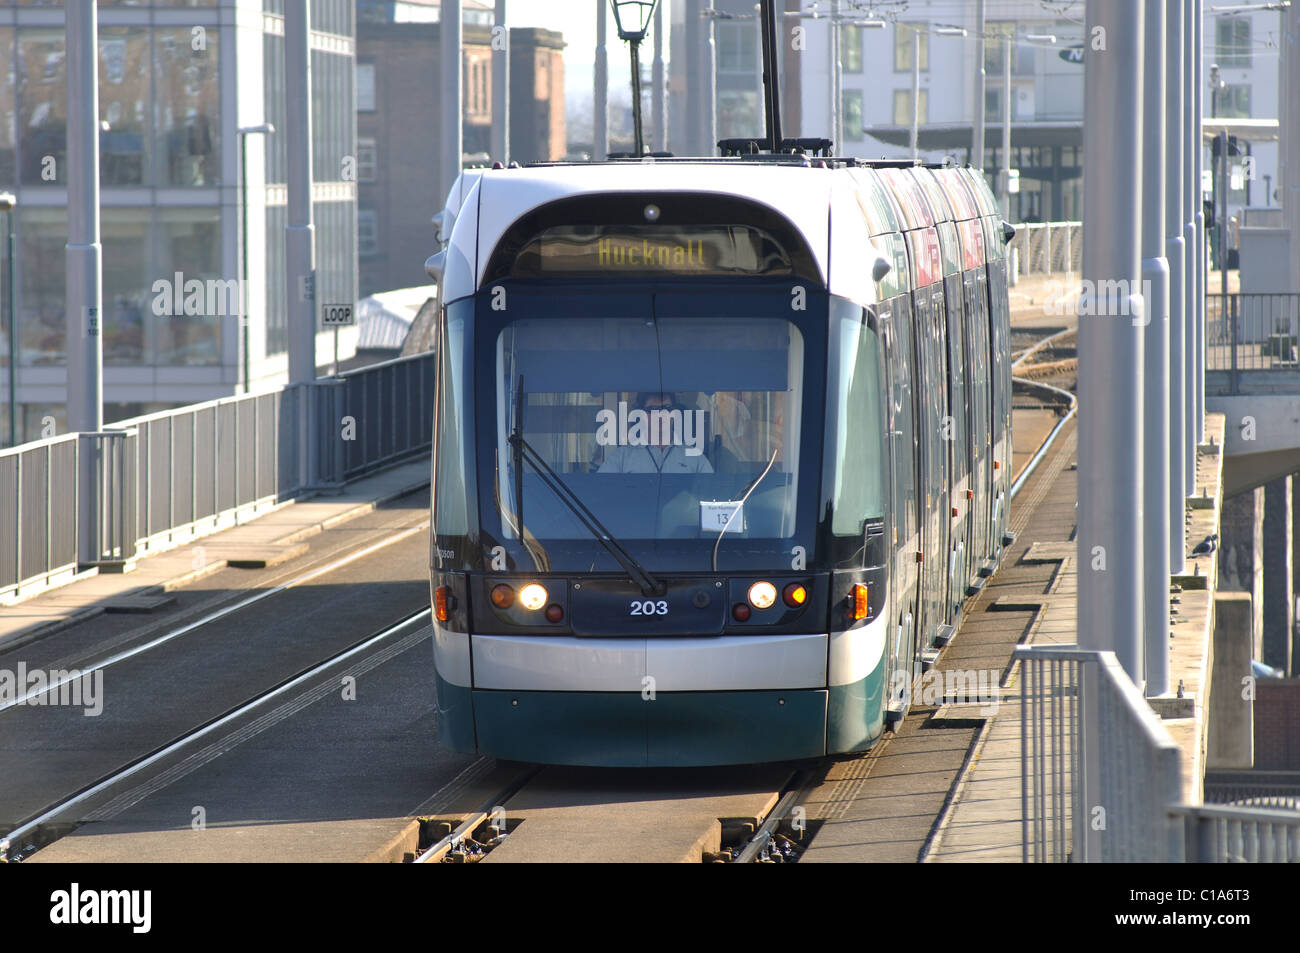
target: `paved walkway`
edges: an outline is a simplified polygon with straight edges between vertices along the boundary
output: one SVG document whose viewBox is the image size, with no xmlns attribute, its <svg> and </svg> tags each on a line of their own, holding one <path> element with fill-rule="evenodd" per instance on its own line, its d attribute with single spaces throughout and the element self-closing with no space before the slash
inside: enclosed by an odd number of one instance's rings
<svg viewBox="0 0 1300 953">
<path fill-rule="evenodd" d="M 178 547 L 139 559 L 128 573 L 90 573 L 61 587 L 41 592 L 17 604 L 0 607 L 0 651 L 11 650 L 64 627 L 85 621 L 106 612 L 147 612 L 170 603 L 167 593 L 226 567 L 262 568 L 295 558 L 307 550 L 303 541 L 330 527 L 370 511 L 429 483 L 429 462 L 427 456 L 353 482 L 338 495 L 314 497 L 290 503 L 221 532 L 197 538 Z"/>
<path fill-rule="evenodd" d="M 1036 644 L 1074 644 L 1077 639 L 1077 581 L 1074 502 L 1077 498 L 1076 433 L 1072 422 L 1062 436 L 1061 451 L 1034 476 L 1013 508 L 1012 528 L 1020 534 L 1016 549 L 979 600 L 939 666 L 966 667 L 981 638 L 1016 632 L 1025 612 L 1033 613 L 1023 641 Z M 923 860 L 930 862 L 1019 862 L 1022 858 L 1020 665 L 1016 664 L 1005 678 L 1000 705 L 978 734 L 970 758 Z M 1182 748 L 1183 800 L 1199 803 L 1207 723 L 1203 687 L 1209 654 L 1216 569 L 1214 555 L 1188 562 L 1188 575 L 1173 579 L 1183 584 L 1171 660 L 1171 685 L 1183 684 L 1190 706 L 1181 699 L 1158 700 L 1152 707 L 1170 706 L 1169 715 L 1191 710 L 1188 717 L 1166 717 L 1162 723 Z M 1205 501 L 1188 507 L 1188 546 L 1210 532 L 1218 520 L 1221 470 L 1219 453 L 1203 449 L 1199 455 L 1196 496 Z M 1212 414 L 1207 420 L 1207 435 L 1222 447 L 1223 417 Z M 954 706 L 947 714 L 976 716 L 976 706 Z"/>
</svg>

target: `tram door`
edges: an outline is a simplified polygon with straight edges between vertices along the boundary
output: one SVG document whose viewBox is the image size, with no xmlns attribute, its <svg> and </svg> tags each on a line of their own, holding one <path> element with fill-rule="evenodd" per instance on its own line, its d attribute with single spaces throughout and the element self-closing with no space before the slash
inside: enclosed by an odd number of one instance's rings
<svg viewBox="0 0 1300 953">
<path fill-rule="evenodd" d="M 918 673 L 917 567 L 913 554 L 917 547 L 916 452 L 911 369 L 912 341 L 911 311 L 908 296 L 904 295 L 883 306 L 879 312 L 885 353 L 885 377 L 888 431 L 887 449 L 890 486 L 890 551 L 892 555 L 890 583 L 895 595 L 892 607 L 886 709 L 897 716 L 905 712 L 910 701 L 911 684 Z"/>
<path fill-rule="evenodd" d="M 917 556 L 920 566 L 920 618 L 921 646 L 923 650 L 931 645 L 945 619 L 947 548 L 947 494 L 943 486 L 946 456 L 946 442 L 943 438 L 943 418 L 946 412 L 946 383 L 942 377 L 943 363 L 936 323 L 936 311 L 942 311 L 942 296 L 930 286 L 915 293 L 918 416 L 916 429 L 920 454 L 918 500 L 921 522 L 921 531 Z"/>
</svg>

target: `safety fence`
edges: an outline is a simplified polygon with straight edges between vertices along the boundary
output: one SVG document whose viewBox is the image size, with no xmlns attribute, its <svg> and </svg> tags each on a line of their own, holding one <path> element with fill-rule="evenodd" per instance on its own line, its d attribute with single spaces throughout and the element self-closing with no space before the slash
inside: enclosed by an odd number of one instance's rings
<svg viewBox="0 0 1300 953">
<path fill-rule="evenodd" d="M 1298 342 L 1300 335 L 1300 293 L 1211 293 L 1206 295 L 1206 370 L 1229 372 L 1229 393 L 1237 393 L 1237 375 L 1248 371 L 1300 369 Z"/>
<path fill-rule="evenodd" d="M 121 566 L 144 554 L 205 535 L 293 498 L 339 487 L 352 480 L 427 450 L 431 441 L 436 365 L 434 355 L 426 353 L 373 365 L 307 384 L 202 403 L 121 421 L 99 433 L 67 435 L 0 451 L 0 599 L 8 600 L 83 568 Z M 79 486 L 82 465 L 94 476 Z"/>
<path fill-rule="evenodd" d="M 1082 270 L 1082 222 L 1023 223 L 1015 225 L 1016 233 L 1008 248 L 1016 253 L 1019 276 L 1074 273 L 1079 274 Z"/>
<path fill-rule="evenodd" d="M 1088 651 L 1069 645 L 1017 647 L 1013 657 L 1020 665 L 1022 856 L 1025 862 L 1271 862 L 1300 860 L 1300 811 L 1279 810 L 1280 805 L 1189 805 L 1181 803 L 1180 748 L 1111 652 Z"/>
</svg>

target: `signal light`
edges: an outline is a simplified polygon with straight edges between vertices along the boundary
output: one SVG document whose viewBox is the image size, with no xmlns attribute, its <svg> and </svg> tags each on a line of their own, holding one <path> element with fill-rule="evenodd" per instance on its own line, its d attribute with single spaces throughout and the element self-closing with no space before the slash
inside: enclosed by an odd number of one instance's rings
<svg viewBox="0 0 1300 953">
<path fill-rule="evenodd" d="M 451 609 L 454 608 L 454 599 L 449 586 L 440 586 L 435 589 L 434 605 L 436 619 L 441 622 L 448 621 Z"/>
<path fill-rule="evenodd" d="M 957 507 L 951 507 L 951 515 L 956 518 L 959 514 L 959 511 Z"/>
<path fill-rule="evenodd" d="M 499 609 L 507 609 L 514 603 L 515 595 L 514 591 L 510 586 L 503 584 L 499 584 L 492 589 L 490 596 L 493 605 Z"/>
<path fill-rule="evenodd" d="M 856 621 L 866 618 L 869 612 L 868 586 L 861 584 L 854 584 L 851 594 L 851 618 Z"/>
<path fill-rule="evenodd" d="M 539 584 L 531 583 L 520 589 L 519 597 L 520 605 L 529 610 L 536 610 L 542 608 L 548 600 L 548 594 L 545 588 Z"/>
<path fill-rule="evenodd" d="M 750 605 L 742 602 L 734 605 L 732 612 L 733 618 L 737 621 L 742 623 L 748 621 L 751 615 Z"/>
<path fill-rule="evenodd" d="M 802 584 L 796 583 L 790 583 L 784 587 L 782 597 L 785 604 L 793 608 L 799 607 L 805 604 L 808 594 L 806 588 Z"/>
<path fill-rule="evenodd" d="M 995 470 L 1000 469 L 1000 461 L 994 460 L 993 463 L 993 467 Z"/>
<path fill-rule="evenodd" d="M 563 607 L 554 603 L 546 607 L 545 616 L 548 622 L 555 624 L 562 622 L 564 617 L 564 612 Z"/>
</svg>

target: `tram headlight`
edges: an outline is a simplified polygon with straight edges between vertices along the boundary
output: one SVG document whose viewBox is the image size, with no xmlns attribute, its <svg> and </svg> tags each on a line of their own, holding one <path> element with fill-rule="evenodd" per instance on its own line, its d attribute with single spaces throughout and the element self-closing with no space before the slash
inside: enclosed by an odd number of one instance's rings
<svg viewBox="0 0 1300 953">
<path fill-rule="evenodd" d="M 529 610 L 538 610 L 547 604 L 548 594 L 544 587 L 536 583 L 530 583 L 522 588 L 519 593 L 519 601 L 522 607 Z"/>
<path fill-rule="evenodd" d="M 765 581 L 753 583 L 748 591 L 748 600 L 753 607 L 760 610 L 771 608 L 775 604 L 777 597 L 777 591 L 774 585 Z"/>
</svg>

